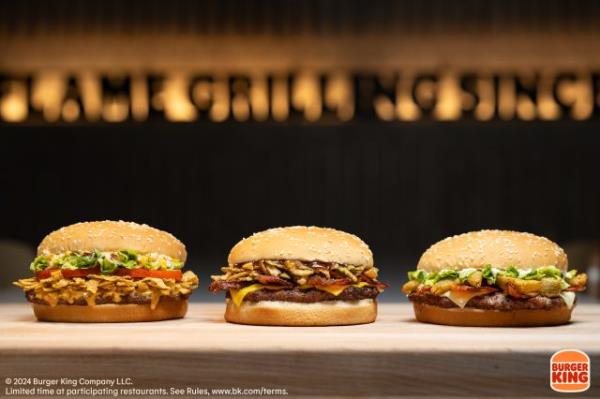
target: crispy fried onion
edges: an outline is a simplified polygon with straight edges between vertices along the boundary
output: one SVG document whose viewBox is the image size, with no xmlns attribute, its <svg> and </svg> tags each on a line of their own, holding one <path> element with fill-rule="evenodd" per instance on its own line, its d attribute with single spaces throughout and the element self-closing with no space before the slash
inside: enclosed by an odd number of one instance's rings
<svg viewBox="0 0 600 399">
<path fill-rule="evenodd" d="M 128 276 L 104 275 L 89 275 L 84 278 L 64 278 L 58 269 L 48 278 L 40 280 L 33 278 L 19 280 L 13 284 L 28 292 L 33 291 L 35 298 L 43 301 L 54 307 L 61 301 L 71 304 L 80 299 L 84 299 L 89 306 L 94 306 L 97 298 L 108 299 L 115 303 L 121 302 L 123 297 L 132 296 L 150 298 L 151 309 L 155 309 L 161 296 L 189 295 L 199 284 L 198 278 L 193 272 L 188 271 L 183 274 L 181 281 L 148 277 L 139 280 L 135 280 Z"/>
<path fill-rule="evenodd" d="M 215 275 L 210 277 L 215 281 L 260 281 L 261 276 L 271 276 L 300 285 L 306 284 L 310 276 L 316 275 L 321 276 L 327 279 L 346 278 L 355 283 L 359 281 L 361 275 L 363 275 L 372 280 L 376 280 L 378 272 L 378 268 L 371 266 L 361 266 L 333 263 L 307 262 L 296 260 L 259 260 L 257 261 L 225 266 L 221 268 L 223 275 Z"/>
</svg>

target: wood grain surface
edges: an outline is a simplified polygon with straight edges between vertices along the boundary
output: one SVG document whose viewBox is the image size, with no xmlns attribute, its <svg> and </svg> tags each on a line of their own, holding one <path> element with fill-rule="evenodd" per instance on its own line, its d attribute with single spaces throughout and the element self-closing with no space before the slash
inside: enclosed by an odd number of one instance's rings
<svg viewBox="0 0 600 399">
<path fill-rule="evenodd" d="M 183 320 L 143 323 L 106 324 L 36 323 L 28 304 L 0 305 L 0 375 L 2 382 L 9 377 L 80 377 L 101 376 L 109 378 L 131 377 L 137 387 L 198 387 L 285 388 L 290 395 L 426 396 L 439 395 L 506 396 L 537 397 L 560 396 L 549 389 L 549 358 L 558 349 L 573 348 L 585 351 L 592 359 L 592 388 L 581 396 L 600 396 L 600 305 L 581 305 L 576 308 L 572 322 L 566 326 L 527 328 L 463 328 L 422 324 L 414 321 L 411 306 L 402 304 L 382 304 L 377 322 L 368 325 L 333 327 L 309 327 L 305 328 L 244 326 L 225 323 L 222 317 L 224 304 L 191 304 L 188 316 Z"/>
</svg>

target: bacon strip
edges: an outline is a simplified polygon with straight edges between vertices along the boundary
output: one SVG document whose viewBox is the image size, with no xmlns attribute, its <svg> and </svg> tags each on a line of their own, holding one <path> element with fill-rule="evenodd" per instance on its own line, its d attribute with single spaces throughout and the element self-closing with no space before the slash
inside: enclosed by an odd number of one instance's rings
<svg viewBox="0 0 600 399">
<path fill-rule="evenodd" d="M 220 280 L 218 281 L 214 281 L 210 284 L 208 288 L 211 292 L 215 293 L 220 291 L 224 291 L 230 289 L 239 289 L 243 286 L 241 282 L 233 281 L 224 281 Z"/>
<path fill-rule="evenodd" d="M 379 290 L 381 291 L 389 287 L 389 285 L 385 283 L 378 281 L 376 281 L 364 275 L 361 275 L 359 280 L 362 282 L 365 282 L 375 287 Z"/>
</svg>

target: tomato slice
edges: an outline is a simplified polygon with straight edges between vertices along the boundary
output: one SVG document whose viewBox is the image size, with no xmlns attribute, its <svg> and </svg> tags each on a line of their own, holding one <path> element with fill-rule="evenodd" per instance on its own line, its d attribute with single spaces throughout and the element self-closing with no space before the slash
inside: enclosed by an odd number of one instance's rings
<svg viewBox="0 0 600 399">
<path fill-rule="evenodd" d="M 179 270 L 150 270 L 142 268 L 132 269 L 122 268 L 118 268 L 115 272 L 116 275 L 123 276 L 129 276 L 133 278 L 144 278 L 149 277 L 165 279 L 173 279 L 179 282 L 182 278 L 182 272 Z"/>
<path fill-rule="evenodd" d="M 70 269 L 62 269 L 61 274 L 66 278 L 83 277 L 89 274 L 100 274 L 100 270 L 99 267 L 91 267 L 93 268 L 77 269 L 72 270 Z M 49 278 L 52 272 L 60 269 L 54 268 L 48 268 L 50 269 L 45 269 L 39 272 L 36 272 L 36 276 L 38 280 L 43 279 Z"/>
<path fill-rule="evenodd" d="M 37 279 L 39 280 L 49 278 L 51 273 L 52 272 L 59 269 L 53 268 L 51 269 L 45 269 L 41 271 L 35 273 Z"/>
</svg>

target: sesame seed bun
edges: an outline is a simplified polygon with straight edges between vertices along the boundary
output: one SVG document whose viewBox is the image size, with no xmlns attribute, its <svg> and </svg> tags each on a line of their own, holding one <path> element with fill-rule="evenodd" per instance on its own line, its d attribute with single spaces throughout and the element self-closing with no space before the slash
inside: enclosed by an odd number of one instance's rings
<svg viewBox="0 0 600 399">
<path fill-rule="evenodd" d="M 487 265 L 502 269 L 512 266 L 519 268 L 536 268 L 546 266 L 554 266 L 566 272 L 568 265 L 567 255 L 560 246 L 546 238 L 523 232 L 492 230 L 483 230 L 463 234 L 447 238 L 433 245 L 423 254 L 418 263 L 417 268 L 429 272 L 435 272 L 445 269 L 451 269 L 458 270 L 466 268 L 480 268 Z"/>
<path fill-rule="evenodd" d="M 572 309 L 569 309 L 565 306 L 554 309 L 523 309 L 510 311 L 496 310 L 488 310 L 468 308 L 444 308 L 432 305 L 421 303 L 413 303 L 414 310 L 416 319 L 421 322 L 445 325 L 458 326 L 487 327 L 518 327 L 541 326 L 559 325 L 568 323 L 571 317 Z"/>
<path fill-rule="evenodd" d="M 355 301 L 330 301 L 311 303 L 301 303 L 277 301 L 243 302 L 239 308 L 228 298 L 225 316 L 225 320 L 232 323 L 258 325 L 287 326 L 320 326 L 343 325 L 364 324 L 374 322 L 377 315 L 377 302 L 373 299 L 367 299 Z"/>
<path fill-rule="evenodd" d="M 147 225 L 121 221 L 97 221 L 79 223 L 64 227 L 51 233 L 44 238 L 38 247 L 38 255 L 45 254 L 58 254 L 68 251 L 113 251 L 125 249 L 129 249 L 144 253 L 159 253 L 185 262 L 187 255 L 185 246 L 171 234 L 154 228 Z"/>
<path fill-rule="evenodd" d="M 274 260 L 281 259 L 292 259 L 306 261 L 332 262 L 362 266 L 373 266 L 373 256 L 368 246 L 360 239 L 352 234 L 329 228 L 298 226 L 275 228 L 257 233 L 237 243 L 230 252 L 228 259 L 229 265 L 266 259 Z"/>
<path fill-rule="evenodd" d="M 187 311 L 188 303 L 187 299 L 183 299 L 161 298 L 155 309 L 151 309 L 150 304 L 104 304 L 92 306 L 82 305 L 59 305 L 53 306 L 34 303 L 32 305 L 36 318 L 41 321 L 86 323 L 87 322 L 101 323 L 108 322 L 139 322 L 175 319 L 184 317 Z"/>
</svg>

